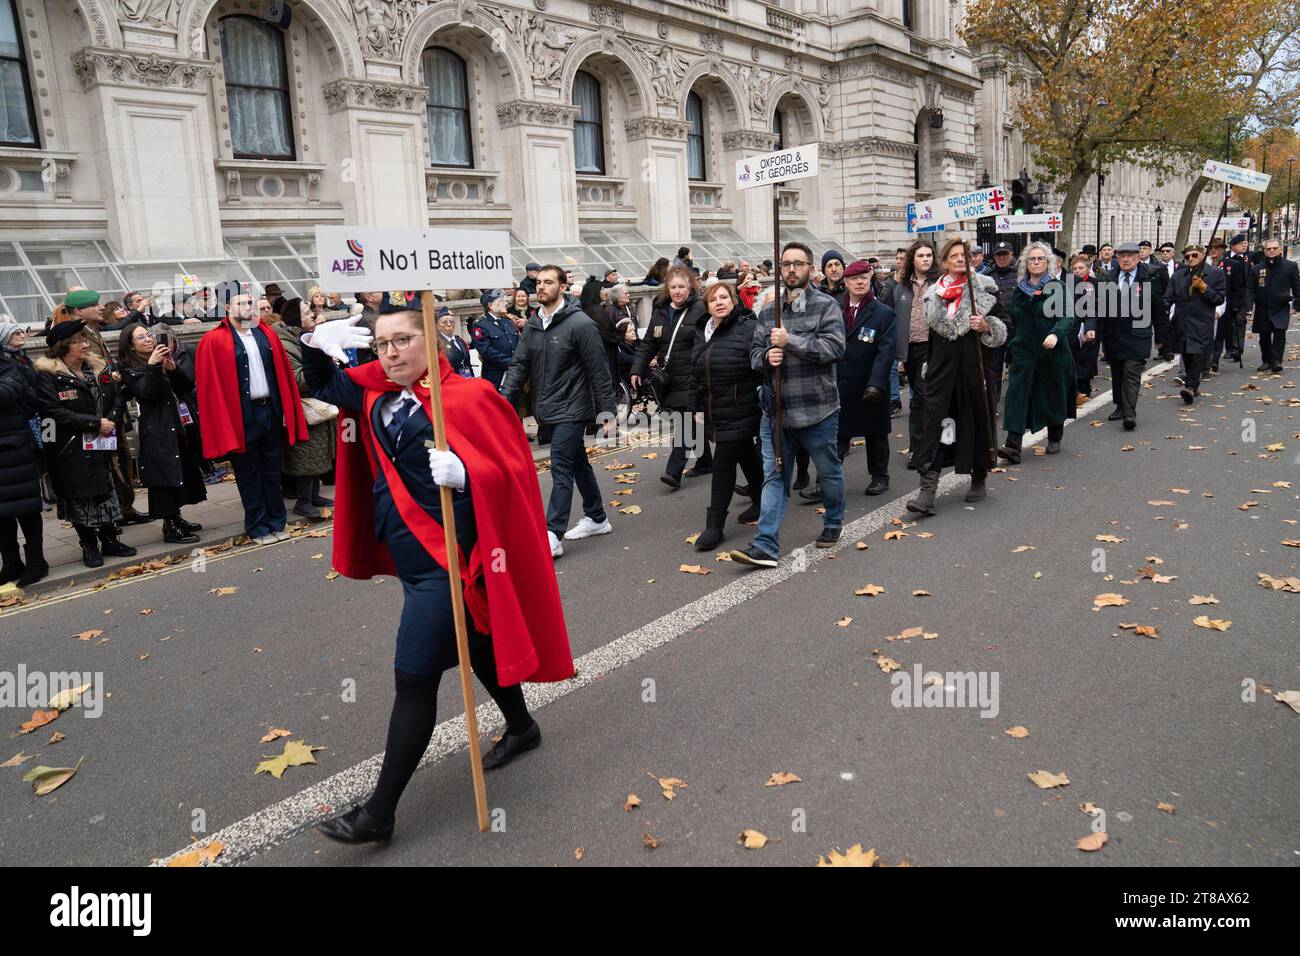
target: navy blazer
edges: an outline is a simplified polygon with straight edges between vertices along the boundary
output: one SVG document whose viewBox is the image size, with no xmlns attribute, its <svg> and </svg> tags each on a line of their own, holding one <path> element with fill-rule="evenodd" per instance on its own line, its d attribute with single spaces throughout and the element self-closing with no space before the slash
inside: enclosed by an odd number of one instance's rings
<svg viewBox="0 0 1300 956">
<path fill-rule="evenodd" d="M 442 339 L 446 345 L 446 354 L 449 362 L 455 372 L 463 377 L 473 377 L 473 371 L 469 349 L 459 336 L 453 334 L 450 340 Z M 438 331 L 437 336 L 442 337 L 442 333 Z"/>
<path fill-rule="evenodd" d="M 252 329 L 252 334 L 259 347 L 264 373 L 268 383 L 269 401 L 274 410 L 274 421 L 283 421 L 283 410 L 280 398 L 274 355 L 266 331 L 260 323 Z M 234 352 L 242 413 L 246 424 L 251 417 L 250 374 L 248 356 L 241 337 L 231 325 L 229 330 L 234 342 Z"/>
</svg>

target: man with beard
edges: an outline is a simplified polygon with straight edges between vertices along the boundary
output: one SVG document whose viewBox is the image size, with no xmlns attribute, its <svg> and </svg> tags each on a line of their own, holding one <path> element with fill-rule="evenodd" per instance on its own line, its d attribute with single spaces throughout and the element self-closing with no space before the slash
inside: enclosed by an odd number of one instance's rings
<svg viewBox="0 0 1300 956">
<path fill-rule="evenodd" d="M 1300 276 L 1296 263 L 1283 257 L 1281 244 L 1276 238 L 1265 242 L 1262 261 L 1252 269 L 1249 292 L 1254 304 L 1255 313 L 1253 331 L 1259 336 L 1262 362 L 1256 371 L 1270 371 L 1275 374 L 1281 374 L 1286 334 L 1291 312 L 1300 306 Z"/>
<path fill-rule="evenodd" d="M 828 295 L 834 297 L 843 293 L 844 287 L 843 279 L 845 268 L 845 261 L 842 253 L 834 249 L 825 251 L 821 260 L 821 266 L 824 278 L 818 287 Z"/>
<path fill-rule="evenodd" d="M 1165 300 L 1174 308 L 1169 345 L 1182 353 L 1184 369 L 1183 384 L 1180 393 L 1183 402 L 1190 405 L 1199 393 L 1199 383 L 1214 343 L 1214 324 L 1216 307 L 1225 302 L 1227 295 L 1226 279 L 1223 270 L 1207 263 L 1204 246 L 1192 244 L 1184 248 L 1184 257 L 1187 267 L 1175 273 L 1169 284 Z"/>
<path fill-rule="evenodd" d="M 788 503 L 791 469 L 797 448 L 806 448 L 816 467 L 825 509 L 825 524 L 815 546 L 832 548 L 840 538 L 845 508 L 843 471 L 837 451 L 838 420 L 840 407 L 836 365 L 845 356 L 845 321 L 838 303 L 810 283 L 813 262 L 812 251 L 803 243 L 791 242 L 782 249 L 780 267 L 784 291 L 782 327 L 775 327 L 775 301 L 762 309 L 751 346 L 751 364 L 765 375 L 760 398 L 763 410 L 760 428 L 764 474 L 758 534 L 749 548 L 730 552 L 733 561 L 750 566 L 775 568 L 779 561 L 779 531 Z M 777 407 L 772 379 L 781 376 L 782 466 L 778 471 L 775 438 Z"/>
<path fill-rule="evenodd" d="M 1224 271 L 1227 287 L 1226 308 L 1217 325 L 1209 371 L 1218 374 L 1220 356 L 1226 353 L 1227 360 L 1242 362 L 1244 334 L 1244 314 L 1246 309 L 1250 267 L 1244 256 L 1247 246 L 1247 237 L 1239 233 L 1230 240 L 1227 252 L 1216 265 Z"/>
<path fill-rule="evenodd" d="M 552 489 L 546 517 L 552 557 L 564 554 L 559 535 L 570 541 L 612 532 L 604 508 L 600 489 L 585 449 L 584 436 L 588 424 L 596 420 L 598 413 L 612 418 L 615 414 L 614 393 L 604 347 L 595 324 L 583 311 L 577 299 L 564 293 L 565 273 L 559 266 L 547 265 L 539 269 L 536 294 L 539 306 L 522 330 L 512 363 L 499 390 L 513 406 L 526 381 L 531 381 L 534 414 L 539 424 L 551 428 Z M 582 498 L 584 518 L 566 533 L 575 481 Z"/>
</svg>

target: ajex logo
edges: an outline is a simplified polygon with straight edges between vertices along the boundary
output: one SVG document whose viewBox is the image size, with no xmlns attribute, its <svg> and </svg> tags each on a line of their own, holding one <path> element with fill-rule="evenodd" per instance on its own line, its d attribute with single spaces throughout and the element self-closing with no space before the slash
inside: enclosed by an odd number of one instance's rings
<svg viewBox="0 0 1300 956">
<path fill-rule="evenodd" d="M 334 259 L 330 272 L 346 276 L 365 276 L 364 263 L 364 247 L 358 240 L 348 239 L 346 243 L 348 249 L 354 258 Z"/>
</svg>

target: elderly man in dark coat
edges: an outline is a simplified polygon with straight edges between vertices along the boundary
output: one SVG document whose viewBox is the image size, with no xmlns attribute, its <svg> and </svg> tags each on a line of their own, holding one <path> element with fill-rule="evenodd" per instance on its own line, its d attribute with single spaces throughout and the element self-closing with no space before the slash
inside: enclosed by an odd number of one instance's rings
<svg viewBox="0 0 1300 956">
<path fill-rule="evenodd" d="M 1271 239 L 1264 244 L 1264 259 L 1251 270 L 1249 289 L 1255 308 L 1253 330 L 1260 338 L 1262 363 L 1257 370 L 1281 374 L 1285 345 L 1285 338 L 1291 312 L 1300 306 L 1300 273 L 1295 262 L 1284 258 L 1279 240 Z"/>
<path fill-rule="evenodd" d="M 1177 271 L 1170 280 L 1166 293 L 1166 302 L 1174 308 L 1170 335 L 1172 347 L 1182 353 L 1184 367 L 1183 384 L 1180 394 L 1184 403 L 1191 404 L 1199 393 L 1200 380 L 1208 364 L 1214 341 L 1216 307 L 1224 303 L 1227 297 L 1227 282 L 1223 270 L 1206 263 L 1205 247 L 1191 243 L 1184 250 L 1185 269 Z"/>
<path fill-rule="evenodd" d="M 1160 292 L 1154 272 L 1139 262 L 1137 245 L 1125 244 L 1117 258 L 1117 268 L 1096 280 L 1096 312 L 1101 332 L 1104 356 L 1112 371 L 1112 393 L 1116 407 L 1109 417 L 1111 421 L 1122 420 L 1125 430 L 1136 429 L 1136 409 L 1141 387 L 1141 374 L 1152 349 L 1154 327 L 1156 337 L 1165 336 L 1159 345 L 1170 346 L 1168 335 L 1160 331 L 1160 315 L 1168 312 L 1168 302 Z"/>
</svg>

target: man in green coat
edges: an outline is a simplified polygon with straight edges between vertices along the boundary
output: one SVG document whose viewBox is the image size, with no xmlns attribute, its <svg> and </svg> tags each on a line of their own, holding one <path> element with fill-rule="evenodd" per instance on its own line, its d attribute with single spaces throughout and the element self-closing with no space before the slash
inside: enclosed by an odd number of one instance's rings
<svg viewBox="0 0 1300 956">
<path fill-rule="evenodd" d="M 1011 360 L 1011 369 L 1003 412 L 1007 435 L 1006 442 L 998 451 L 1000 457 L 1019 464 L 1024 431 L 1036 431 L 1045 425 L 1048 431 L 1047 454 L 1059 453 L 1065 418 L 1075 416 L 1073 359 L 1067 340 L 1074 319 L 1073 294 L 1062 281 L 1051 278 L 1052 251 L 1045 243 L 1034 242 L 1027 247 L 1020 261 L 1019 281 L 1012 295 L 1011 309 L 1014 333 L 1007 346 Z"/>
</svg>

